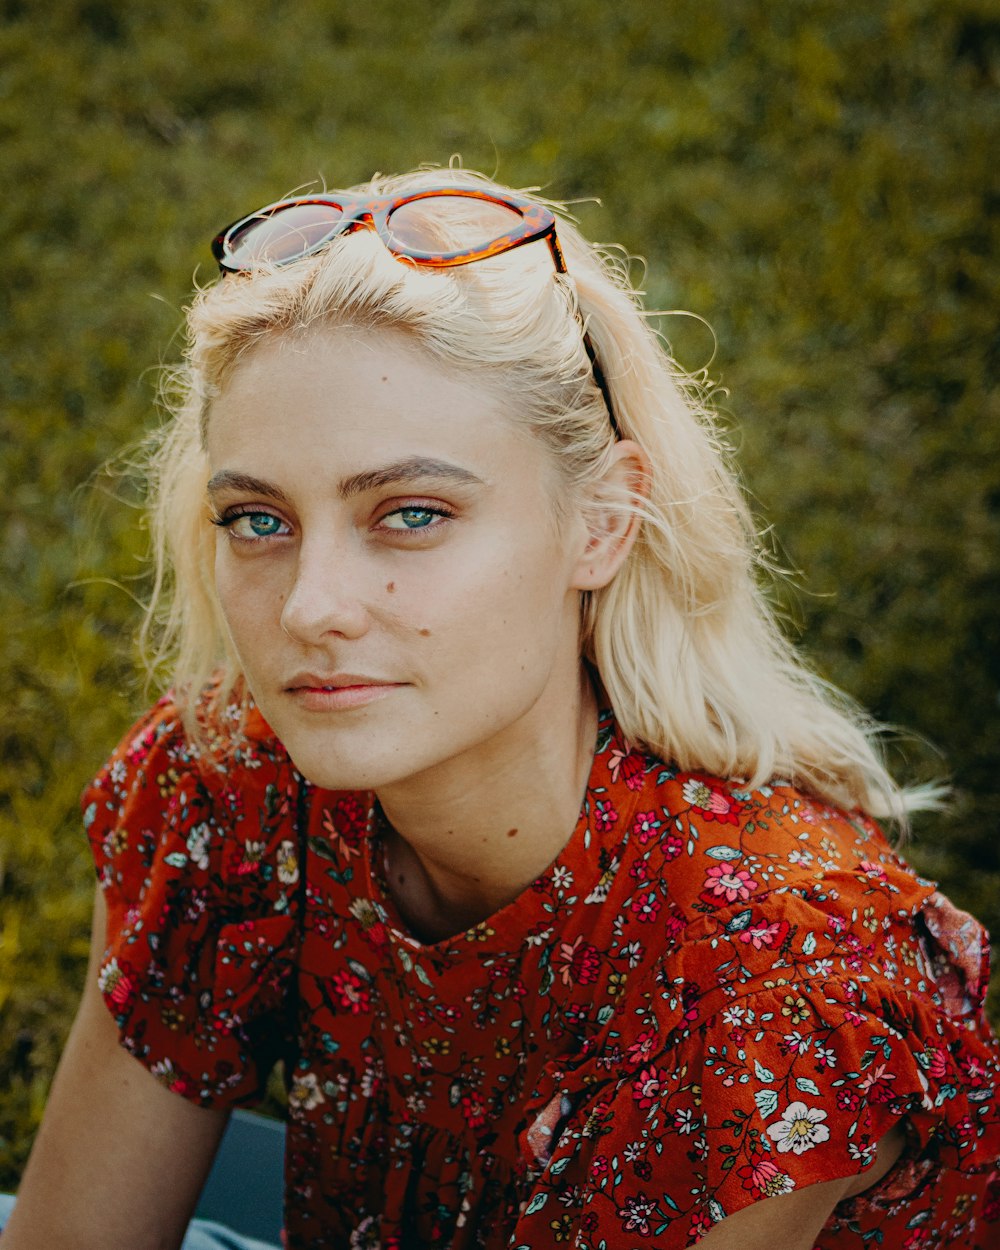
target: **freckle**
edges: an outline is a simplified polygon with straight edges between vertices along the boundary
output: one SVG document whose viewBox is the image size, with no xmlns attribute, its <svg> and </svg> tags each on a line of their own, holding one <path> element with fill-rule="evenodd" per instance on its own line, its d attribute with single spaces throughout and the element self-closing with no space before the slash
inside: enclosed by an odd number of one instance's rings
<svg viewBox="0 0 1000 1250">
<path fill-rule="evenodd" d="M 513 828 L 508 831 L 507 836 L 508 838 L 512 838 L 518 835 L 518 828 Z"/>
<path fill-rule="evenodd" d="M 388 378 L 386 374 L 381 377 L 381 381 L 384 382 L 388 381 Z"/>
<path fill-rule="evenodd" d="M 386 585 L 386 591 L 389 593 L 395 593 L 395 583 L 391 581 Z"/>
<path fill-rule="evenodd" d="M 428 628 L 422 628 L 418 631 L 420 635 L 425 637 L 430 636 L 431 632 Z"/>
<path fill-rule="evenodd" d="M 399 885 L 404 885 L 406 880 L 405 875 L 401 873 L 397 876 L 397 881 Z"/>
</svg>

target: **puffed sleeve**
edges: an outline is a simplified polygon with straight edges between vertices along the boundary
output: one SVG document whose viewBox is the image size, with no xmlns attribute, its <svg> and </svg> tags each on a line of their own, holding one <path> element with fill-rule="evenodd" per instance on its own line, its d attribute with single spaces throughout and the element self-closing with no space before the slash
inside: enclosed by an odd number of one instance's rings
<svg viewBox="0 0 1000 1250">
<path fill-rule="evenodd" d="M 285 1040 L 297 935 L 301 854 L 298 812 L 303 784 L 276 741 L 244 737 L 221 769 L 189 742 L 173 701 L 167 696 L 131 730 L 82 797 L 84 819 L 108 913 L 107 949 L 99 971 L 99 989 L 117 1024 L 122 1044 L 168 1087 L 201 1106 L 226 1107 L 255 1099 Z"/>
<path fill-rule="evenodd" d="M 1000 1052 L 982 1014 L 987 949 L 982 928 L 936 892 L 927 894 L 912 913 L 893 906 L 873 888 L 868 909 L 824 915 L 809 898 L 784 897 L 721 939 L 707 922 L 697 922 L 683 935 L 677 953 L 636 998 L 630 1026 L 597 1040 L 555 1075 L 526 1132 L 525 1150 L 539 1161 L 538 1183 L 511 1244 L 534 1249 L 570 1239 L 581 1250 L 649 1244 L 667 1250 L 693 1245 L 718 1221 L 759 1200 L 862 1172 L 873 1163 L 878 1142 L 898 1121 L 908 1120 L 921 1158 L 969 1173 L 991 1168 L 1000 1153 Z"/>
</svg>

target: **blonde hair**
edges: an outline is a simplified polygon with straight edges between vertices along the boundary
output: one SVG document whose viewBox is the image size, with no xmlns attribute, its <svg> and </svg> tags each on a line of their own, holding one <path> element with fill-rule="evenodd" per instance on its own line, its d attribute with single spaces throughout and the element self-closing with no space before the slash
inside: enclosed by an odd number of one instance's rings
<svg viewBox="0 0 1000 1250">
<path fill-rule="evenodd" d="M 670 357 L 645 319 L 623 262 L 591 246 L 562 215 L 557 226 L 569 273 L 555 279 L 551 259 L 540 242 L 469 266 L 433 272 L 399 262 L 368 229 L 341 236 L 319 252 L 287 266 L 228 277 L 199 292 L 188 310 L 188 348 L 184 365 L 171 374 L 173 414 L 150 461 L 156 582 L 143 637 L 155 640 L 155 662 L 166 665 L 193 735 L 205 734 L 195 695 L 214 679 L 213 704 L 219 711 L 243 683 L 216 597 L 213 575 L 214 538 L 205 495 L 208 472 L 203 436 L 212 401 L 245 354 L 267 336 L 330 325 L 403 331 L 421 349 L 449 366 L 469 370 L 510 397 L 511 419 L 525 423 L 549 447 L 571 499 L 600 479 L 616 436 L 583 342 L 585 326 L 604 375 L 620 436 L 638 441 L 652 463 L 647 497 L 622 502 L 641 515 L 640 535 L 624 567 L 607 587 L 583 597 L 581 652 L 595 666 L 626 739 L 679 766 L 759 785 L 779 775 L 839 805 L 901 820 L 916 803 L 892 780 L 879 755 L 877 726 L 805 666 L 779 628 L 765 596 L 771 578 L 750 514 L 698 389 Z M 440 184 L 507 190 L 471 171 L 433 169 L 374 181 L 363 189 L 382 196 Z"/>
</svg>

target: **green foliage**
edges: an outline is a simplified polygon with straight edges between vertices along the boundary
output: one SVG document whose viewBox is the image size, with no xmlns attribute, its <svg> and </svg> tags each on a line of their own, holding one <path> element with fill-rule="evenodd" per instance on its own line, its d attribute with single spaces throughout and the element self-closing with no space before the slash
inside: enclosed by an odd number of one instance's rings
<svg viewBox="0 0 1000 1250">
<path fill-rule="evenodd" d="M 0 1037 L 0 1186 L 16 1180 L 30 1144 L 84 968 L 91 876 L 76 812 L 76 793 L 143 702 L 131 655 L 144 540 L 124 479 L 101 469 L 153 421 L 153 369 L 178 351 L 173 335 L 194 273 L 211 278 L 207 241 L 222 222 L 322 175 L 334 186 L 449 156 L 566 198 L 604 197 L 577 207 L 585 231 L 646 255 L 650 306 L 694 309 L 718 336 L 712 370 L 729 388 L 729 420 L 758 509 L 780 537 L 780 560 L 805 574 L 781 585 L 781 603 L 818 668 L 885 720 L 906 726 L 941 749 L 944 760 L 905 742 L 918 774 L 950 773 L 957 797 L 945 814 L 920 819 L 910 855 L 1000 933 L 1000 840 L 996 839 L 1000 732 L 1000 439 L 995 295 L 1000 286 L 995 165 L 1000 107 L 1000 18 L 988 0 L 730 3 L 569 0 L 411 0 L 411 4 L 193 0 L 153 6 L 110 0 L 0 3 L 0 126 L 6 190 L 0 205 L 5 281 L 0 291 L 0 434 L 3 440 L 0 565 L 8 599 L 2 636 Z M 662 326 L 685 365 L 698 370 L 714 350 L 699 320 L 665 317 Z"/>
</svg>

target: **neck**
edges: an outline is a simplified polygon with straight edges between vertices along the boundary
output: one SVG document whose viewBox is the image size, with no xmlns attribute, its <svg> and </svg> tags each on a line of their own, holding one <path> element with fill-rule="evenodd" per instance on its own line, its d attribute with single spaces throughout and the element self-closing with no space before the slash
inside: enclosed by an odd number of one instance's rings
<svg viewBox="0 0 1000 1250">
<path fill-rule="evenodd" d="M 513 724 L 478 749 L 404 784 L 378 791 L 378 799 L 389 826 L 385 840 L 388 886 L 402 915 L 417 936 L 433 942 L 469 928 L 506 905 L 543 872 L 564 848 L 576 825 L 592 765 L 598 704 L 585 674 L 574 691 L 570 708 L 562 699 L 557 712 L 546 697 Z"/>
</svg>

